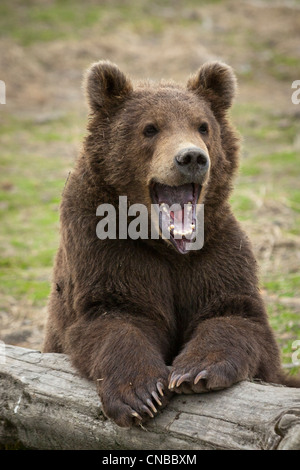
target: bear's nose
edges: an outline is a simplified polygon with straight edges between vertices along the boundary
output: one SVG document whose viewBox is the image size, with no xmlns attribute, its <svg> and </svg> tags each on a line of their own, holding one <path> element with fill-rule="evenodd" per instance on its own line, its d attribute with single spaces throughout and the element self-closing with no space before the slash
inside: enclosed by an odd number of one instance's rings
<svg viewBox="0 0 300 470">
<path fill-rule="evenodd" d="M 175 163 L 178 168 L 180 172 L 187 176 L 194 176 L 199 175 L 204 176 L 209 168 L 209 158 L 206 152 L 200 148 L 196 147 L 194 148 L 186 148 L 181 150 L 175 157 Z"/>
</svg>

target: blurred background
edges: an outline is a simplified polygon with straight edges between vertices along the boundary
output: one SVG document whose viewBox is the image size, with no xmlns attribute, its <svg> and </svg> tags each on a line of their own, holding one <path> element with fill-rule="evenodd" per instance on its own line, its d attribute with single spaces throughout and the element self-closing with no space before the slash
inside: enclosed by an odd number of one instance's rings
<svg viewBox="0 0 300 470">
<path fill-rule="evenodd" d="M 41 350 L 53 260 L 58 244 L 59 230 L 59 203 L 65 181 L 79 152 L 87 120 L 87 109 L 81 87 L 83 71 L 95 60 L 108 59 L 118 64 L 122 70 L 134 78 L 170 78 L 185 83 L 188 76 L 207 60 L 219 59 L 228 63 L 235 69 L 239 83 L 239 93 L 230 116 L 243 138 L 240 174 L 236 181 L 236 189 L 231 199 L 235 213 L 251 239 L 260 266 L 261 288 L 286 368 L 292 368 L 293 342 L 300 339 L 300 105 L 292 104 L 292 82 L 300 79 L 300 2 L 295 0 L 204 1 L 198 0 L 105 0 L 101 1 L 91 0 L 0 0 L 0 79 L 6 83 L 6 103 L 0 106 L 0 341 Z"/>
</svg>

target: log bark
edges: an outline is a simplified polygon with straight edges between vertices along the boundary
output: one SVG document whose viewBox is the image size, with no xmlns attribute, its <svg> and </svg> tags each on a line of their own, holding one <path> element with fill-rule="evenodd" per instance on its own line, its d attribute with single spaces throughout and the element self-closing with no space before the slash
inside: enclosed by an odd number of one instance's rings
<svg viewBox="0 0 300 470">
<path fill-rule="evenodd" d="M 74 449 L 181 450 L 200 450 L 223 449 L 243 450 L 300 449 L 300 390 L 274 385 L 250 382 L 242 382 L 226 390 L 195 395 L 176 395 L 164 410 L 142 428 L 122 429 L 104 417 L 94 384 L 80 377 L 71 365 L 67 356 L 60 354 L 43 354 L 37 351 L 2 344 L 0 351 L 0 445 L 3 447 L 19 445 L 34 449 Z"/>
</svg>

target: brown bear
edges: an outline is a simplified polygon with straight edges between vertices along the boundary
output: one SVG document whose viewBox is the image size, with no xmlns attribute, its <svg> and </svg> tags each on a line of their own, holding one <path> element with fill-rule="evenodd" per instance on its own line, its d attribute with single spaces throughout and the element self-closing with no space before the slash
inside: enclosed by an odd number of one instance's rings
<svg viewBox="0 0 300 470">
<path fill-rule="evenodd" d="M 279 351 L 270 328 L 258 285 L 256 262 L 249 241 L 232 214 L 228 201 L 238 164 L 239 138 L 226 116 L 236 92 L 236 79 L 231 67 L 219 62 L 206 63 L 182 86 L 166 81 L 155 83 L 146 80 L 135 84 L 109 61 L 100 61 L 92 66 L 86 74 L 85 85 L 90 111 L 87 136 L 74 170 L 66 183 L 61 204 L 61 241 L 55 263 L 44 351 L 67 353 L 81 374 L 96 382 L 105 415 L 121 426 L 140 424 L 166 404 L 172 393 L 196 393 L 225 388 L 241 380 L 257 378 L 269 382 L 300 386 L 296 379 L 286 379 L 281 371 Z M 140 203 L 150 211 L 151 206 L 164 207 L 169 219 L 170 237 L 145 237 L 123 237 L 116 223 L 116 237 L 99 237 L 95 230 L 99 221 L 98 206 L 108 204 L 115 208 L 117 220 L 121 217 L 119 196 L 126 196 L 128 205 Z M 192 249 L 193 239 L 187 235 L 195 230 L 195 209 L 200 204 L 204 204 L 204 244 L 201 249 Z M 192 216 L 186 224 L 184 208 L 190 205 Z M 176 236 L 174 225 L 179 219 L 184 227 Z M 169 210 L 173 204 L 177 204 L 177 210 Z"/>
</svg>

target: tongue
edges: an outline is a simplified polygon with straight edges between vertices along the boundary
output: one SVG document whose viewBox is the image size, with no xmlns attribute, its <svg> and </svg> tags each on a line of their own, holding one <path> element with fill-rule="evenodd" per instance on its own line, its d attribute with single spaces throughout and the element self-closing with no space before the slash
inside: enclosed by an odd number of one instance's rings
<svg viewBox="0 0 300 470">
<path fill-rule="evenodd" d="M 179 225 L 183 223 L 181 222 L 184 222 L 184 211 L 182 209 L 178 209 L 180 210 L 170 211 L 170 215 L 173 220 L 174 220 L 175 224 Z"/>
<path fill-rule="evenodd" d="M 183 234 L 187 237 L 188 233 L 191 229 L 191 227 L 193 223 L 193 208 L 192 204 L 189 204 L 184 206 L 184 208 L 178 208 L 176 207 L 174 211 L 170 211 L 170 221 L 173 226 L 174 224 L 175 230 L 179 233 Z M 175 238 L 182 238 L 182 234 L 180 237 L 177 233 L 177 236 L 175 232 Z"/>
</svg>

